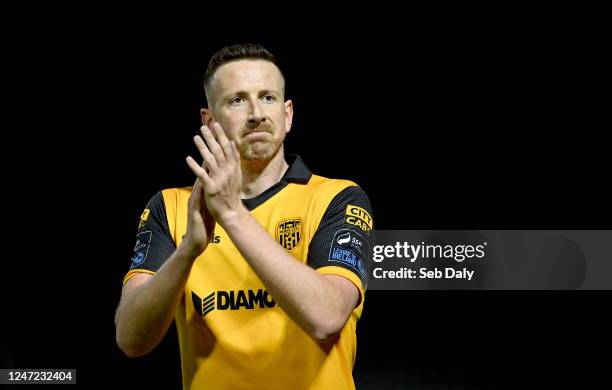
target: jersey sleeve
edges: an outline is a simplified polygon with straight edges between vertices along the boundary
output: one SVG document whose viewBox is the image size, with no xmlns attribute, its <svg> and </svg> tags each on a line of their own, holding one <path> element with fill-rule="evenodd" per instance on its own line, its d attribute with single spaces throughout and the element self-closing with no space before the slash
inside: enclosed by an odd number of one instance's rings
<svg viewBox="0 0 612 390">
<path fill-rule="evenodd" d="M 174 251 L 177 247 L 171 236 L 162 193 L 158 192 L 149 201 L 140 218 L 135 241 L 134 252 L 129 270 L 124 279 L 124 284 L 135 274 L 141 272 L 153 274 L 157 271 Z"/>
<path fill-rule="evenodd" d="M 322 274 L 335 274 L 347 278 L 357 286 L 360 292 L 361 303 L 367 284 L 367 278 L 371 263 L 372 256 L 371 251 L 374 241 L 374 235 L 371 205 L 365 192 L 359 186 L 351 186 L 344 189 L 335 196 L 328 206 L 310 243 L 308 255 L 308 264 Z"/>
</svg>

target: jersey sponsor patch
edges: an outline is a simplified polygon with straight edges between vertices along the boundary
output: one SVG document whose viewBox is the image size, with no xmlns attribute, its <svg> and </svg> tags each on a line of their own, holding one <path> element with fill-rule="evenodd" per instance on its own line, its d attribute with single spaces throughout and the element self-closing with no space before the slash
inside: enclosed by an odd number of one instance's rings
<svg viewBox="0 0 612 390">
<path fill-rule="evenodd" d="M 302 232 L 302 220 L 299 218 L 293 218 L 291 219 L 286 219 L 282 221 L 277 225 L 275 237 L 277 242 L 283 246 L 287 251 L 290 251 L 297 246 L 300 242 L 303 235 Z"/>
<path fill-rule="evenodd" d="M 226 291 L 214 291 L 201 299 L 196 293 L 192 291 L 192 300 L 195 310 L 204 317 L 213 310 L 237 310 L 244 309 L 251 310 L 259 308 L 271 308 L 276 306 L 275 302 L 266 290 L 260 289 L 256 291 L 250 289 L 248 290 Z"/>
<path fill-rule="evenodd" d="M 346 212 L 345 213 L 346 217 L 345 221 L 350 224 L 358 227 L 365 232 L 368 233 L 372 230 L 372 219 L 369 213 L 364 209 L 358 206 L 348 204 L 346 208 Z"/>
<path fill-rule="evenodd" d="M 329 257 L 329 261 L 342 263 L 351 267 L 357 271 L 363 277 L 365 277 L 366 272 L 364 260 L 369 252 L 369 246 L 368 241 L 363 238 L 360 234 L 355 231 L 347 229 L 340 229 L 335 234 L 330 250 Z"/>
<path fill-rule="evenodd" d="M 144 210 L 140 217 L 140 220 L 138 228 L 140 229 L 140 228 L 144 227 L 146 222 L 148 218 L 150 213 L 150 208 L 149 210 L 148 208 Z"/>
<path fill-rule="evenodd" d="M 131 269 L 143 263 L 146 259 L 149 250 L 151 237 L 152 233 L 151 231 L 145 231 L 137 234 L 137 240 L 134 249 L 134 255 L 132 259 L 132 265 Z"/>
</svg>

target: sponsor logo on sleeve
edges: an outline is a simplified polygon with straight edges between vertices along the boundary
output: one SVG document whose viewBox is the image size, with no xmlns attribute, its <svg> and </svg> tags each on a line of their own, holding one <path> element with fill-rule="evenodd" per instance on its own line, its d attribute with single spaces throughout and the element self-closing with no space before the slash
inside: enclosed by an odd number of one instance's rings
<svg viewBox="0 0 612 390">
<path fill-rule="evenodd" d="M 330 249 L 329 257 L 329 261 L 341 263 L 350 267 L 357 271 L 362 277 L 365 277 L 366 271 L 364 261 L 366 259 L 369 252 L 369 244 L 360 234 L 355 231 L 347 229 L 341 229 L 336 232 Z"/>
<path fill-rule="evenodd" d="M 364 209 L 358 206 L 352 205 L 347 205 L 346 211 L 345 213 L 346 217 L 345 221 L 350 224 L 359 227 L 363 232 L 369 233 L 373 228 L 373 222 L 371 217 L 369 213 Z"/>
<path fill-rule="evenodd" d="M 146 260 L 150 245 L 151 236 L 152 232 L 150 231 L 145 231 L 137 234 L 137 240 L 134 249 L 134 255 L 131 260 L 132 264 L 131 268 L 137 267 L 141 264 Z"/>
<path fill-rule="evenodd" d="M 150 209 L 145 209 L 141 215 L 140 217 L 140 221 L 138 227 L 139 229 L 144 227 L 146 222 L 148 218 L 150 213 Z"/>
</svg>

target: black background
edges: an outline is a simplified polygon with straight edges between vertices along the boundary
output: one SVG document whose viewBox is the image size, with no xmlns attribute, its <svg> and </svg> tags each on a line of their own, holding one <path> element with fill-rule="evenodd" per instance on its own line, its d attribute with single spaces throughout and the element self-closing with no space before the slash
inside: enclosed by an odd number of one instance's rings
<svg viewBox="0 0 612 390">
<path fill-rule="evenodd" d="M 145 7 L 137 10 L 66 10 L 62 19 L 26 13 L 27 24 L 7 27 L 5 86 L 9 96 L 3 157 L 6 241 L 3 271 L 2 362 L 4 367 L 77 368 L 80 385 L 120 383 L 163 388 L 180 387 L 180 365 L 174 328 L 158 349 L 144 359 L 127 359 L 115 345 L 113 319 L 123 276 L 129 265 L 138 218 L 148 199 L 161 188 L 188 185 L 193 181 L 183 158 L 195 152 L 190 140 L 199 128 L 199 108 L 205 104 L 201 82 L 209 55 L 224 45 L 239 42 L 259 42 L 276 54 L 287 80 L 287 97 L 295 102 L 295 122 L 286 142 L 287 153 L 299 153 L 316 174 L 355 180 L 370 196 L 378 229 L 602 228 L 609 224 L 609 172 L 604 163 L 605 143 L 599 116 L 605 107 L 600 97 L 602 60 L 597 25 L 580 26 L 543 15 L 533 19 L 440 19 L 436 12 L 418 23 L 419 16 L 351 22 L 351 17 L 318 18 L 302 27 L 258 13 L 240 22 L 224 14 L 224 23 L 213 24 L 205 11 L 177 13 Z M 358 325 L 358 355 L 354 374 L 359 388 L 405 388 L 411 385 L 460 388 L 501 387 L 593 381 L 605 374 L 597 354 L 611 350 L 608 292 L 369 291 L 363 316 Z"/>
</svg>

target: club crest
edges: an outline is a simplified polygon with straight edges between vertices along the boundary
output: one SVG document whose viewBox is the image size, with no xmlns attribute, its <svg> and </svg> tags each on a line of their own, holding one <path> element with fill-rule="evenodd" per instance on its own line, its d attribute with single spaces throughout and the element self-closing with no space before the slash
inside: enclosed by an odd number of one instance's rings
<svg viewBox="0 0 612 390">
<path fill-rule="evenodd" d="M 298 245 L 302 237 L 302 223 L 301 219 L 297 218 L 282 220 L 278 225 L 276 229 L 276 241 L 284 247 L 288 251 L 290 251 Z"/>
</svg>

